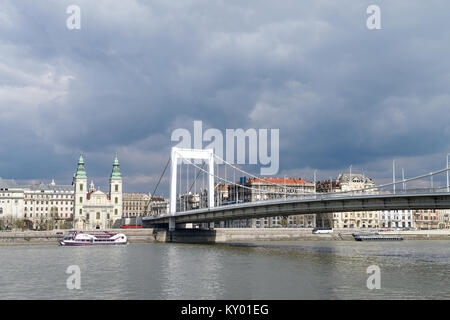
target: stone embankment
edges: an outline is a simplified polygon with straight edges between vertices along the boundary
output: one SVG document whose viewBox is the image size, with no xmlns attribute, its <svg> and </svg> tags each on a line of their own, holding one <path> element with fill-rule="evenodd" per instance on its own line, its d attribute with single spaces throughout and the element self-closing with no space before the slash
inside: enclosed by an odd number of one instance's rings
<svg viewBox="0 0 450 320">
<path fill-rule="evenodd" d="M 286 229 L 276 228 L 259 229 L 247 228 L 229 228 L 225 229 L 204 230 L 198 229 L 182 229 L 171 232 L 161 229 L 114 229 L 109 231 L 114 232 L 120 232 L 126 234 L 130 243 L 148 243 L 167 242 L 190 243 L 219 243 L 236 242 L 290 240 L 291 241 L 310 241 L 314 240 L 321 241 L 354 241 L 352 234 L 361 232 L 361 230 L 351 230 L 347 229 L 337 230 L 329 234 L 312 234 L 312 229 L 298 229 L 290 228 Z M 6 231 L 0 232 L 0 245 L 38 245 L 49 244 L 58 245 L 58 240 L 68 233 L 68 230 L 58 230 L 54 231 Z M 400 235 L 406 240 L 450 240 L 450 230 L 422 230 L 420 231 L 402 231 L 380 232 L 380 234 L 393 235 Z"/>
<path fill-rule="evenodd" d="M 0 245 L 32 245 L 53 244 L 58 245 L 58 240 L 62 238 L 62 235 L 58 235 L 56 231 L 0 231 Z M 58 232 L 63 232 L 62 230 Z"/>
</svg>

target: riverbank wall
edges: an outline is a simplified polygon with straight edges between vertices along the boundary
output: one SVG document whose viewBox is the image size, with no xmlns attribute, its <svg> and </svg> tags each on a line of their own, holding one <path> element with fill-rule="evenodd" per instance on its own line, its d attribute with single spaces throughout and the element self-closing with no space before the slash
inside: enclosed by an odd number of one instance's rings
<svg viewBox="0 0 450 320">
<path fill-rule="evenodd" d="M 207 230 L 193 229 L 183 229 L 170 232 L 163 230 L 155 232 L 161 232 L 160 238 L 165 240 L 165 242 L 186 243 L 217 243 L 238 242 L 261 241 L 355 241 L 352 233 L 361 233 L 361 230 L 337 230 L 332 233 L 324 234 L 313 234 L 311 229 L 307 230 L 303 229 L 283 229 L 279 228 L 275 229 L 263 228 L 259 229 L 251 228 L 226 228 L 222 229 Z M 401 236 L 405 240 L 450 240 L 450 230 L 432 230 L 428 231 L 379 232 L 379 234 L 393 236 Z"/>
<path fill-rule="evenodd" d="M 362 230 L 350 230 L 348 229 L 336 230 L 332 233 L 326 234 L 313 234 L 312 229 L 278 228 L 221 228 L 212 230 L 194 229 L 181 229 L 173 231 L 169 231 L 164 229 L 114 229 L 108 231 L 115 232 L 120 232 L 126 234 L 130 243 L 162 243 L 166 242 L 179 243 L 217 243 L 238 242 L 261 241 L 355 241 L 351 233 L 360 233 Z M 67 234 L 69 230 L 59 230 L 55 231 L 16 231 L 0 232 L 0 245 L 39 245 L 52 244 L 57 245 L 62 236 Z M 401 236 L 406 240 L 450 240 L 450 230 L 422 230 L 418 231 L 412 231 L 380 232 L 381 234 Z"/>
</svg>

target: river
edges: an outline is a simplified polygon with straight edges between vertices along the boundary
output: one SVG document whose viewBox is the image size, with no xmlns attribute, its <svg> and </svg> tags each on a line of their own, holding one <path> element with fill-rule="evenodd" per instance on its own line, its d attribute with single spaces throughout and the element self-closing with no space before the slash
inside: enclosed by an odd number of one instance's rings
<svg viewBox="0 0 450 320">
<path fill-rule="evenodd" d="M 50 245 L 42 246 L 0 246 L 0 279 L 1 299 L 450 299 L 450 241 L 424 241 L 370 242 L 334 241 L 297 241 L 259 242 L 207 245 L 175 244 L 171 243 L 149 244 L 132 244 L 114 247 L 62 247 Z M 79 267 L 81 289 L 68 289 L 66 283 L 69 276 L 66 271 L 71 264 Z M 380 289 L 368 289 L 366 283 L 369 276 L 366 269 L 374 264 L 380 268 Z"/>
</svg>

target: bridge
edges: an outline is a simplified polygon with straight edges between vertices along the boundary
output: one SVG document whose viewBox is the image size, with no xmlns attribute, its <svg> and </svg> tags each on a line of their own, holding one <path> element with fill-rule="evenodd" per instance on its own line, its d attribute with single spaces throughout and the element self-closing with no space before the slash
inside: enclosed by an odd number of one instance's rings
<svg viewBox="0 0 450 320">
<path fill-rule="evenodd" d="M 277 183 L 273 183 L 274 190 L 255 189 L 233 181 L 228 180 L 226 170 L 221 170 L 225 173 L 223 177 L 218 176 L 218 170 L 214 170 L 215 160 L 220 163 L 253 178 L 269 183 L 265 178 L 258 177 L 235 166 L 214 154 L 212 149 L 208 150 L 183 149 L 173 148 L 169 162 L 171 162 L 171 186 L 170 213 L 155 216 L 143 217 L 143 223 L 148 226 L 168 228 L 171 230 L 189 223 L 204 223 L 222 221 L 308 214 L 365 211 L 393 210 L 450 209 L 450 193 L 448 160 L 446 168 L 433 172 L 412 178 L 395 181 L 395 167 L 393 171 L 393 182 L 386 184 L 345 191 L 317 193 L 315 187 L 316 183 L 314 180 L 314 192 L 300 192 L 296 190 L 290 190 L 284 185 Z M 186 179 L 186 190 L 190 191 L 197 181 L 200 174 L 207 175 L 207 207 L 192 210 L 177 210 L 177 198 L 182 193 L 177 193 L 177 184 L 180 192 L 182 187 L 176 182 L 181 176 L 181 169 L 178 173 L 177 168 L 182 162 L 195 168 L 192 172 L 194 180 L 190 187 Z M 222 204 L 214 198 L 215 190 L 219 182 L 224 182 L 236 188 L 248 189 L 259 194 L 262 200 L 265 193 L 279 198 L 240 203 L 237 199 L 234 204 Z M 429 188 L 407 189 L 405 184 L 430 178 Z M 444 173 L 448 176 L 446 186 L 434 187 L 433 177 Z M 191 161 L 191 159 L 202 160 L 202 166 Z M 403 185 L 403 189 L 395 189 L 398 184 Z M 204 168 L 206 163 L 208 170 Z M 163 174 L 167 170 L 167 164 Z M 280 189 L 285 191 L 275 191 Z"/>
</svg>

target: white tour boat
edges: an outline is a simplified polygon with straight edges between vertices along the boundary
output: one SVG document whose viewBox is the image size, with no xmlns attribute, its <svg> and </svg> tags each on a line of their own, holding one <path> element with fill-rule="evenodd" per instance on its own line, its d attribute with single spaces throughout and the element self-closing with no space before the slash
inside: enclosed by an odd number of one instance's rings
<svg viewBox="0 0 450 320">
<path fill-rule="evenodd" d="M 66 236 L 61 240 L 59 242 L 61 246 L 78 246 L 101 245 L 118 245 L 127 244 L 127 238 L 125 234 L 120 233 L 100 232 L 78 232 L 76 231 Z"/>
</svg>

